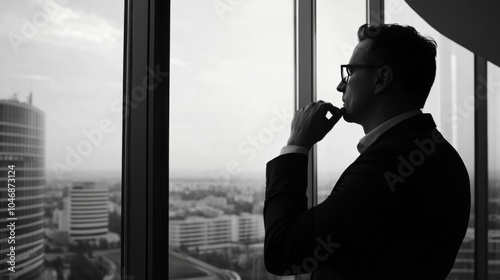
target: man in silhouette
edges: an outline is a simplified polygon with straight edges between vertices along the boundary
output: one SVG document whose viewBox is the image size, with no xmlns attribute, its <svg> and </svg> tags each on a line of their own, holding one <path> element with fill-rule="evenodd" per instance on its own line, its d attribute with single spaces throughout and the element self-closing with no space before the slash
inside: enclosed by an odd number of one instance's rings
<svg viewBox="0 0 500 280">
<path fill-rule="evenodd" d="M 384 25 L 372 27 L 363 24 L 358 31 L 359 41 L 348 64 L 341 66 L 342 77 L 337 90 L 343 94 L 344 107 L 340 109 L 323 101 L 314 102 L 295 113 L 289 139 L 281 154 L 266 165 L 266 196 L 264 212 L 265 230 L 265 266 L 272 274 L 285 275 L 313 273 L 311 279 L 445 279 L 453 265 L 468 225 L 470 206 L 470 184 L 467 171 L 459 155 L 438 131 L 431 115 L 421 112 L 435 78 L 436 66 L 436 44 L 432 39 L 421 36 L 412 26 Z M 309 149 L 324 137 L 342 116 L 345 121 L 360 124 L 366 134 L 358 143 L 359 157 L 343 172 L 328 198 L 320 204 L 308 209 L 306 196 L 308 156 Z M 328 111 L 333 115 L 329 120 L 325 115 Z M 331 154 L 331 160 L 335 160 L 335 154 Z"/>
</svg>

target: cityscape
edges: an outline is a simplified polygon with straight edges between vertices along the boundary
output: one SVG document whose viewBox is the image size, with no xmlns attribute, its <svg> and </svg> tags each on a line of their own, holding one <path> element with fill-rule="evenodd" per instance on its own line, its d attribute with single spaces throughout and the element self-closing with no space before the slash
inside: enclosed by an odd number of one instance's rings
<svg viewBox="0 0 500 280">
<path fill-rule="evenodd" d="M 195 180 L 179 178 L 171 179 L 169 189 L 169 279 L 192 279 L 189 277 L 218 277 L 209 279 L 277 279 L 266 272 L 263 262 L 263 255 L 264 227 L 262 214 L 264 202 L 264 188 L 256 189 L 257 182 L 248 180 L 223 186 L 214 186 L 211 178 Z M 194 271 L 198 271 L 197 276 L 191 275 Z M 192 266 L 194 269 L 185 269 Z"/>
<path fill-rule="evenodd" d="M 123 0 L 97 1 L 76 1 L 54 0 L 31 1 L 24 0 L 0 3 L 1 60 L 0 79 L 0 177 L 2 187 L 0 191 L 0 280 L 120 280 L 122 234 L 121 229 L 121 134 L 122 113 L 109 110 L 111 103 L 122 100 L 124 5 Z M 102 138 L 95 135 L 97 130 L 102 133 Z"/>
<path fill-rule="evenodd" d="M 76 176 L 63 180 L 46 172 L 44 161 L 45 113 L 26 102 L 13 98 L 8 100 L 0 100 L 0 161 L 6 187 L 0 190 L 0 200 L 2 204 L 0 216 L 7 226 L 0 229 L 0 250 L 1 256 L 0 273 L 3 279 L 41 280 L 119 279 L 121 238 L 121 184 L 119 172 L 106 176 Z M 241 176 L 223 184 L 211 177 L 176 176 L 169 179 L 169 279 L 176 280 L 199 279 L 229 280 L 248 279 L 284 279 L 266 272 L 263 260 L 264 227 L 262 214 L 264 205 L 265 187 L 262 178 Z M 461 249 L 448 279 L 472 279 L 474 270 L 474 216 L 472 213 L 469 227 Z M 493 260 L 500 251 L 500 202 L 499 196 L 500 180 L 491 180 L 490 185 L 490 254 Z M 331 182 L 325 182 L 319 188 L 318 201 L 322 201 L 329 195 Z M 500 265 L 495 261 L 490 261 L 490 273 L 500 274 Z"/>
<path fill-rule="evenodd" d="M 3 174 L 2 178 L 3 186 L 0 190 L 0 218 L 5 225 L 0 230 L 0 279 L 43 280 L 111 279 L 119 275 L 121 259 L 121 180 L 119 172 L 113 176 L 102 177 L 96 176 L 84 176 L 88 180 L 59 179 L 45 171 L 45 113 L 31 105 L 31 93 L 28 102 L 20 102 L 16 97 L 6 100 L 0 100 L 0 170 Z"/>
<path fill-rule="evenodd" d="M 263 265 L 263 243 L 264 233 L 263 228 L 264 182 L 254 179 L 242 179 L 229 185 L 220 186 L 214 185 L 213 178 L 208 177 L 205 179 L 171 178 L 170 183 L 169 210 L 169 280 L 196 279 L 246 279 L 250 280 L 265 279 L 284 279 L 267 272 Z M 494 179 L 490 181 L 489 228 L 489 275 L 500 275 L 500 262 L 496 261 L 500 254 L 500 180 Z M 463 280 L 474 279 L 474 205 L 471 205 L 471 216 L 468 229 L 452 270 L 446 279 L 453 280 Z M 330 194 L 332 185 L 323 184 L 318 191 L 318 202 L 323 201 Z"/>
<path fill-rule="evenodd" d="M 122 233 L 121 131 L 122 113 L 118 108 L 123 99 L 123 60 L 125 3 L 121 0 L 97 1 L 26 0 L 0 2 L 0 32 L 5 38 L 0 44 L 2 66 L 0 80 L 0 178 L 0 280 L 120 280 Z M 296 279 L 272 275 L 265 270 L 263 257 L 264 235 L 263 212 L 265 183 L 264 174 L 265 162 L 276 156 L 286 139 L 293 114 L 296 70 L 295 5 L 290 0 L 270 1 L 178 1 L 171 2 L 170 61 L 169 78 L 170 94 L 169 175 L 168 280 L 255 280 Z M 467 109 L 475 85 L 472 79 L 473 53 L 441 35 L 410 9 L 405 0 L 386 3 L 385 21 L 412 25 L 438 40 L 438 74 L 426 110 L 433 114 L 439 127 L 459 152 L 470 170 L 474 173 L 474 109 Z M 338 64 L 346 63 L 357 41 L 355 34 L 358 26 L 366 21 L 367 7 L 363 1 L 317 1 L 317 98 L 339 105 L 342 98 L 335 89 L 338 82 Z M 325 140 L 318 148 L 318 173 L 343 170 L 357 150 L 346 147 L 361 138 L 354 128 L 343 123 L 334 128 L 346 139 Z M 500 179 L 495 177 L 499 167 L 490 164 L 489 205 L 488 273 L 490 278 L 500 278 Z M 448 280 L 471 280 L 475 275 L 474 205 L 472 205 L 469 227 Z M 319 177 L 318 202 L 325 200 L 339 175 L 332 172 L 325 178 Z M 494 121 L 489 123 L 491 159 L 495 158 L 498 130 Z M 497 103 L 492 94 L 489 98 L 490 114 Z M 26 100 L 16 97 L 29 89 Z M 338 154 L 338 161 L 329 158 L 332 151 Z M 103 137 L 92 134 L 98 129 Z M 493 92 L 498 83 L 492 82 Z"/>
</svg>

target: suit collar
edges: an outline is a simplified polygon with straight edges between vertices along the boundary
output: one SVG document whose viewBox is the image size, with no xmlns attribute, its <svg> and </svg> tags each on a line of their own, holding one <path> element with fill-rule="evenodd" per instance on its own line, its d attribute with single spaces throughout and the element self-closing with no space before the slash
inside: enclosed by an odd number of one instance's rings
<svg viewBox="0 0 500 280">
<path fill-rule="evenodd" d="M 381 124 L 361 138 L 358 144 L 357 149 L 361 153 L 365 150 L 377 140 L 381 135 L 392 127 L 405 120 L 414 116 L 420 115 L 422 114 L 421 110 L 412 110 L 399 115 Z"/>
<path fill-rule="evenodd" d="M 378 145 L 377 144 L 401 135 L 415 133 L 413 132 L 424 130 L 432 130 L 436 128 L 436 125 L 431 115 L 431 114 L 426 113 L 424 114 L 419 114 L 408 118 L 396 124 L 381 134 L 368 148 Z"/>
</svg>

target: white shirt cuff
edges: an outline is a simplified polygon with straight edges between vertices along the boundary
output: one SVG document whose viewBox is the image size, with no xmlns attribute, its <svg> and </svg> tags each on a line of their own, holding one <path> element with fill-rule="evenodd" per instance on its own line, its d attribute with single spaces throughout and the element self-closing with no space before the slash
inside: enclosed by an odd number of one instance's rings
<svg viewBox="0 0 500 280">
<path fill-rule="evenodd" d="M 284 146 L 281 150 L 280 155 L 282 155 L 292 153 L 298 153 L 303 154 L 307 156 L 309 155 L 309 150 L 303 147 L 298 146 L 288 145 L 289 146 Z"/>
</svg>

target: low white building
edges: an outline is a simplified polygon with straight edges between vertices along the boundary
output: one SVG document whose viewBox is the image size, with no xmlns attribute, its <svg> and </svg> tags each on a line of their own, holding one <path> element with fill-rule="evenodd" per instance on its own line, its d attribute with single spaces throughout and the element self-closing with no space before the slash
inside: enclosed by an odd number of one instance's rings
<svg viewBox="0 0 500 280">
<path fill-rule="evenodd" d="M 177 220 L 173 219 L 169 220 L 169 245 L 177 248 L 184 246 L 191 250 L 197 248 L 202 251 L 205 250 L 214 250 L 227 248 L 237 246 L 264 238 L 264 226 L 262 216 L 260 215 L 245 213 L 239 216 L 233 215 L 225 215 L 213 218 L 195 217 L 191 217 L 181 220 Z"/>
</svg>

